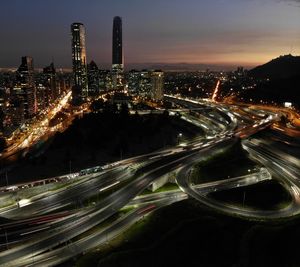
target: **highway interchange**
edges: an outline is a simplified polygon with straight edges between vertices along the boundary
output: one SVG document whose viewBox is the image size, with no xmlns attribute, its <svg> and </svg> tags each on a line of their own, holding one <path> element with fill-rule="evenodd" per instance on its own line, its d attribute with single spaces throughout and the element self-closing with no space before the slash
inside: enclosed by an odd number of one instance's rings
<svg viewBox="0 0 300 267">
<path fill-rule="evenodd" d="M 140 219 L 158 209 L 184 199 L 191 197 L 211 208 L 231 215 L 260 220 L 278 219 L 295 216 L 300 213 L 300 183 L 298 174 L 300 167 L 299 156 L 294 148 L 298 145 L 297 138 L 292 137 L 286 138 L 282 131 L 274 129 L 266 134 L 264 130 L 275 124 L 278 126 L 281 114 L 272 111 L 245 106 L 221 104 L 210 101 L 185 99 L 173 96 L 164 97 L 181 108 L 169 112 L 180 113 L 182 119 L 199 127 L 205 134 L 179 144 L 177 146 L 113 163 L 68 175 L 67 179 L 77 181 L 63 188 L 32 197 L 26 205 L 15 204 L 0 209 L 0 216 L 12 220 L 0 226 L 1 249 L 0 256 L 0 266 L 55 266 L 108 242 L 122 233 Z M 269 179 L 277 179 L 291 195 L 293 200 L 288 206 L 278 210 L 268 210 L 250 209 L 240 205 L 236 206 L 218 201 L 210 197 L 208 193 L 252 185 Z M 200 184 L 193 184 L 190 175 L 195 164 L 225 151 L 242 139 L 242 147 L 248 152 L 251 159 L 262 167 L 254 172 L 237 177 Z M 154 182 L 171 173 L 176 173 L 176 182 L 179 189 L 145 195 L 140 194 Z M 22 190 L 21 187 L 11 187 L 0 194 L 15 194 L 9 190 Z M 105 193 L 99 198 L 92 198 L 100 193 Z M 89 199 L 93 199 L 92 203 L 85 205 Z M 251 137 L 258 132 L 262 134 Z"/>
</svg>

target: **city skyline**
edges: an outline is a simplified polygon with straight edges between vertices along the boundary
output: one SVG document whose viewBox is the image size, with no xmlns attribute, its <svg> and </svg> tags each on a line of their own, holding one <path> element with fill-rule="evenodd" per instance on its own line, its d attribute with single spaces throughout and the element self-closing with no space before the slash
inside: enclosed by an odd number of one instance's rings
<svg viewBox="0 0 300 267">
<path fill-rule="evenodd" d="M 183 7 L 180 1 L 155 1 L 142 3 L 134 0 L 130 0 L 130 4 L 119 1 L 104 1 L 100 3 L 92 0 L 87 6 L 81 0 L 71 1 L 40 3 L 34 0 L 30 0 L 25 3 L 17 0 L 1 3 L 1 8 L 4 14 L 0 19 L 3 25 L 10 25 L 0 30 L 1 35 L 5 37 L 2 45 L 0 67 L 17 67 L 19 56 L 27 55 L 34 58 L 37 67 L 43 67 L 54 58 L 56 66 L 70 68 L 72 64 L 70 57 L 69 25 L 75 21 L 80 21 L 86 26 L 87 50 L 87 62 L 94 60 L 100 66 L 108 67 L 111 63 L 111 36 L 112 18 L 117 15 L 123 18 L 125 22 L 124 40 L 125 62 L 129 64 L 159 63 L 174 64 L 180 63 L 197 64 L 256 66 L 282 54 L 300 54 L 299 1 L 279 1 L 273 0 L 255 1 L 240 1 L 232 0 L 227 2 L 219 0 L 200 2 L 193 0 L 189 0 Z M 27 40 L 19 45 L 22 39 Z M 55 20 L 50 19 L 55 16 Z"/>
<path fill-rule="evenodd" d="M 269 266 L 300 266 L 296 243 L 300 238 L 300 131 L 300 0 L 88 0 L 2 0 L 1 4 L 0 103 L 0 266 L 78 266 L 121 267 L 232 266 L 262 267 Z"/>
</svg>

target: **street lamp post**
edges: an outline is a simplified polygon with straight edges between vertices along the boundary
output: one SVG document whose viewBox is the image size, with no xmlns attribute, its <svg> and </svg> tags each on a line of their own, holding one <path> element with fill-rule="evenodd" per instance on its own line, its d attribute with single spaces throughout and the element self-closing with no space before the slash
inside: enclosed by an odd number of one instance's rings
<svg viewBox="0 0 300 267">
<path fill-rule="evenodd" d="M 180 141 L 181 136 L 182 138 L 182 133 L 179 133 L 177 137 L 177 145 L 179 145 Z"/>
</svg>

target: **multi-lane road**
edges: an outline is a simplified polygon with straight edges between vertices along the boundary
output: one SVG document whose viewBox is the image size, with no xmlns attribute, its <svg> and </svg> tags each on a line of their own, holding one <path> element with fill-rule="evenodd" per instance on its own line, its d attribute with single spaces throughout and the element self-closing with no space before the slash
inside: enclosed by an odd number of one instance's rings
<svg viewBox="0 0 300 267">
<path fill-rule="evenodd" d="M 252 109 L 242 106 L 229 105 L 206 101 L 185 99 L 173 96 L 166 96 L 167 99 L 182 107 L 181 114 L 183 119 L 199 127 L 205 134 L 174 147 L 117 162 L 104 167 L 98 167 L 72 175 L 79 181 L 56 191 L 46 192 L 39 196 L 32 197 L 26 206 L 12 205 L 0 211 L 0 216 L 13 220 L 0 226 L 0 238 L 3 250 L 0 254 L 0 266 L 54 266 L 107 242 L 121 233 L 141 218 L 159 208 L 187 198 L 192 197 L 210 207 L 219 211 L 248 218 L 266 220 L 293 216 L 300 212 L 300 183 L 298 179 L 299 159 L 279 149 L 272 150 L 274 143 L 267 142 L 265 137 L 250 138 L 253 134 L 262 131 L 279 122 L 280 118 L 274 110 Z M 189 175 L 195 164 L 229 148 L 242 138 L 243 148 L 248 151 L 251 158 L 266 167 L 255 172 L 238 177 L 202 184 L 193 185 Z M 292 196 L 293 200 L 290 205 L 280 210 L 255 210 L 223 203 L 209 197 L 209 193 L 239 187 L 247 186 L 275 178 L 281 182 Z M 176 181 L 180 189 L 146 195 L 140 195 L 143 191 L 160 178 L 171 173 L 176 173 Z M 107 191 L 111 192 L 97 199 L 90 205 L 80 205 L 82 202 Z M 125 207 L 129 211 L 125 214 L 118 212 Z M 15 190 L 23 190 L 16 186 Z M 70 208 L 77 205 L 76 209 Z M 280 140 L 285 139 L 279 136 Z"/>
</svg>

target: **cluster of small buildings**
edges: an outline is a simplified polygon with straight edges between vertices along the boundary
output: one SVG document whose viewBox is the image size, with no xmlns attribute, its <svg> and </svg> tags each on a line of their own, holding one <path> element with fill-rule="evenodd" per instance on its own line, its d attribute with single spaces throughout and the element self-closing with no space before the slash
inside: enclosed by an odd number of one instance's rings
<svg viewBox="0 0 300 267">
<path fill-rule="evenodd" d="M 25 56 L 27 57 L 22 57 L 21 64 L 15 73 L 10 73 L 8 78 L 6 81 L 2 81 L 0 87 L 0 130 L 5 136 L 9 136 L 13 131 L 20 127 L 25 126 L 26 122 L 33 119 L 38 115 L 42 113 L 56 103 L 56 102 L 61 95 L 70 88 L 70 81 L 58 75 L 57 74 L 53 63 L 43 69 L 42 73 L 37 73 L 34 71 L 33 58 Z"/>
</svg>

